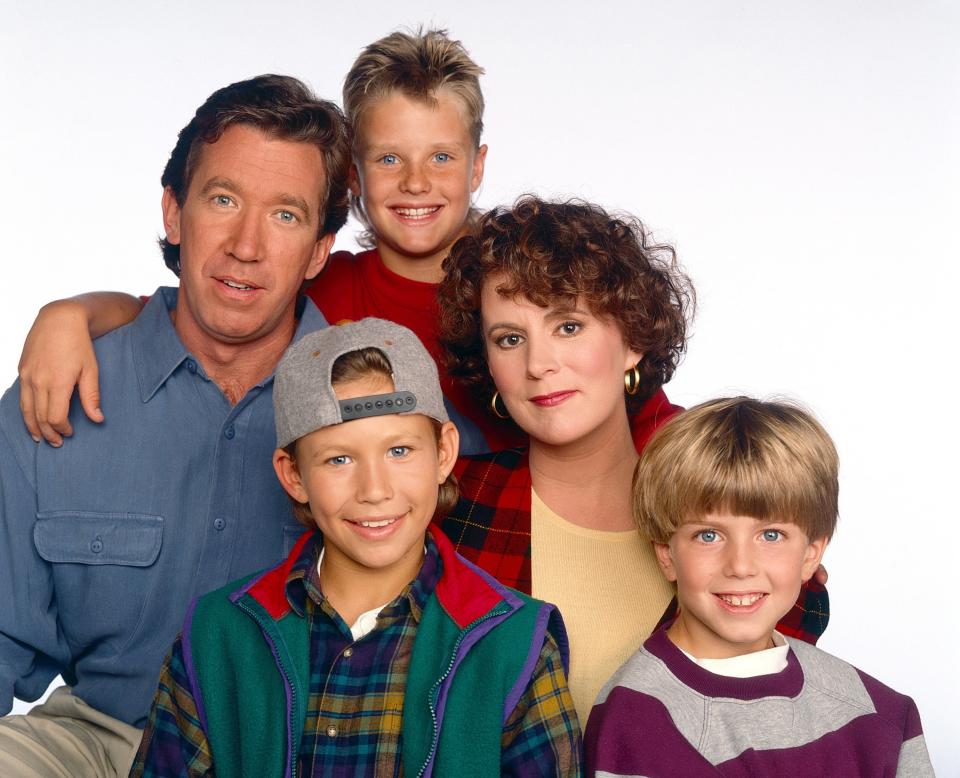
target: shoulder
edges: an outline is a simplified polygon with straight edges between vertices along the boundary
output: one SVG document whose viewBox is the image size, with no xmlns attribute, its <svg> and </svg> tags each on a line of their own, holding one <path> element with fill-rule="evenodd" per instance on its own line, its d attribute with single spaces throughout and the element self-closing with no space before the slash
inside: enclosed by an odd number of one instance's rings
<svg viewBox="0 0 960 778">
<path fill-rule="evenodd" d="M 522 447 L 460 457 L 455 466 L 454 472 L 462 486 L 464 482 L 477 481 L 494 484 L 499 483 L 505 483 L 507 477 L 515 471 L 527 468 L 527 452 Z"/>
<path fill-rule="evenodd" d="M 369 255 L 373 252 L 363 252 L 359 254 L 355 254 L 349 251 L 337 251 L 332 253 L 323 269 L 310 284 L 308 291 L 312 298 L 317 293 L 329 288 L 331 282 L 349 281 L 358 275 L 369 261 Z"/>
<path fill-rule="evenodd" d="M 195 624 L 208 622 L 212 620 L 219 621 L 233 619 L 238 615 L 239 611 L 235 604 L 236 600 L 243 596 L 256 581 L 269 572 L 269 568 L 234 580 L 219 588 L 202 595 L 194 600 L 188 609 L 184 625 L 184 632 L 188 634 Z"/>
<path fill-rule="evenodd" d="M 32 481 L 33 477 L 33 468 L 31 464 L 34 460 L 39 445 L 47 445 L 35 443 L 25 427 L 20 409 L 20 383 L 18 378 L 6 391 L 0 400 L 0 464 L 0 472 L 6 473 L 7 467 L 6 462 L 9 456 L 14 459 L 25 476 Z"/>
<path fill-rule="evenodd" d="M 586 723 L 584 740 L 589 774 L 621 765 L 612 772 L 648 775 L 704 774 L 705 762 L 694 746 L 697 733 L 704 728 L 704 698 L 677 680 L 667 669 L 660 659 L 641 648 L 608 680 L 599 693 Z"/>
<path fill-rule="evenodd" d="M 687 689 L 671 673 L 662 660 L 641 647 L 611 676 L 601 689 L 595 704 L 599 705 L 618 688 L 632 692 L 659 696 Z"/>
<path fill-rule="evenodd" d="M 339 251 L 331 254 L 322 272 L 310 282 L 305 292 L 324 313 L 333 325 L 342 319 L 354 317 L 356 312 L 351 308 L 356 289 L 364 287 L 364 279 L 370 273 L 371 262 L 376 260 L 375 252 L 369 251 L 357 254 L 347 251 Z"/>
<path fill-rule="evenodd" d="M 364 264 L 364 260 L 368 259 L 371 252 L 363 252 L 359 254 L 355 254 L 349 251 L 344 250 L 333 252 L 330 256 L 326 265 L 318 277 L 322 278 L 327 276 L 346 275 L 357 272 Z"/>
<path fill-rule="evenodd" d="M 911 698 L 897 692 L 850 664 L 815 646 L 794 638 L 786 637 L 787 641 L 799 660 L 804 676 L 805 689 L 813 689 L 837 702 L 860 710 L 865 713 L 873 713 L 903 732 L 920 734 L 919 716 L 915 704 Z"/>
<path fill-rule="evenodd" d="M 133 320 L 95 339 L 93 344 L 100 370 L 100 381 L 102 386 L 129 387 L 131 380 L 129 374 L 137 371 L 137 363 L 149 363 L 158 358 L 163 359 L 168 351 L 181 352 L 185 350 L 175 332 L 171 313 L 176 307 L 179 291 L 177 287 L 157 287 L 152 296 L 145 298 L 145 305 Z"/>
</svg>

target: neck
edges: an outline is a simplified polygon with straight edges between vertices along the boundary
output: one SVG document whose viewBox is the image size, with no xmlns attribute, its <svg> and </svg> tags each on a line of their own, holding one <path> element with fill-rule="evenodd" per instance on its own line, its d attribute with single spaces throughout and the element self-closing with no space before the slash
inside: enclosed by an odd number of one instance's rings
<svg viewBox="0 0 960 778">
<path fill-rule="evenodd" d="M 667 630 L 667 636 L 674 645 L 697 659 L 725 659 L 748 654 L 774 647 L 776 645 L 772 631 L 763 638 L 745 643 L 736 643 L 725 641 L 714 635 L 704 635 L 703 626 L 688 622 L 685 611 L 681 607 L 677 618 Z"/>
<path fill-rule="evenodd" d="M 635 529 L 631 506 L 631 488 L 634 468 L 638 459 L 624 410 L 612 423 L 579 440 L 560 446 L 553 446 L 531 438 L 529 456 L 532 484 L 539 497 L 556 513 L 572 523 L 589 528 L 612 531 L 626 531 Z"/>
<path fill-rule="evenodd" d="M 442 264 L 453 243 L 444 246 L 436 252 L 419 255 L 404 254 L 384 241 L 378 240 L 377 249 L 384 264 L 389 270 L 407 279 L 424 283 L 439 284 L 443 277 Z M 466 233 L 466 224 L 457 236 L 457 239 Z"/>
<path fill-rule="evenodd" d="M 293 306 L 280 323 L 264 336 L 249 341 L 238 343 L 223 342 L 209 336 L 194 324 L 190 324 L 190 317 L 177 315 L 177 310 L 171 311 L 171 318 L 178 336 L 191 354 L 195 356 L 210 379 L 214 381 L 232 404 L 236 405 L 250 389 L 265 380 L 273 371 L 292 339 L 296 328 Z"/>
<path fill-rule="evenodd" d="M 333 546 L 326 545 L 319 572 L 321 588 L 325 597 L 348 625 L 352 625 L 361 614 L 390 602 L 398 596 L 408 584 L 416 578 L 423 562 L 423 544 L 414 545 L 401 559 L 388 567 L 375 569 L 363 567 L 350 559 Z"/>
</svg>

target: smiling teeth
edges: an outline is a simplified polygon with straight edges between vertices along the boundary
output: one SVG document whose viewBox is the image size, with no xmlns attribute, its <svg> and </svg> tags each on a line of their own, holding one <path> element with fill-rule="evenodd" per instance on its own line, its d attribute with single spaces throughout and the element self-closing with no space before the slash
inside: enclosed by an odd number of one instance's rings
<svg viewBox="0 0 960 778">
<path fill-rule="evenodd" d="M 395 211 L 402 216 L 409 218 L 423 218 L 437 211 L 440 207 L 436 206 L 435 207 L 413 208 L 396 208 Z"/>
<path fill-rule="evenodd" d="M 363 521 L 357 522 L 362 526 L 368 528 L 379 528 L 387 526 L 395 522 L 397 519 L 387 519 L 380 521 Z"/>
<path fill-rule="evenodd" d="M 753 604 L 762 598 L 765 595 L 758 593 L 742 595 L 718 595 L 718 597 L 728 604 L 736 606 L 748 606 Z"/>
<path fill-rule="evenodd" d="M 246 285 L 226 279 L 222 279 L 222 283 L 232 288 L 240 290 L 250 290 L 254 288 L 254 287 Z"/>
</svg>

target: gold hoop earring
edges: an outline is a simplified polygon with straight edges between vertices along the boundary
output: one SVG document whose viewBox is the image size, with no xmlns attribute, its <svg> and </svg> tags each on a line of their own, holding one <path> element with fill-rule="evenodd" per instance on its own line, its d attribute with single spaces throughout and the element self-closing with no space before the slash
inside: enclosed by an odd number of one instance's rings
<svg viewBox="0 0 960 778">
<path fill-rule="evenodd" d="M 493 413 L 500 419 L 509 419 L 510 417 L 505 405 L 502 400 L 498 391 L 495 391 L 491 399 L 490 404 Z M 498 406 L 498 403 L 503 408 L 502 412 Z"/>
<path fill-rule="evenodd" d="M 638 393 L 640 386 L 641 376 L 637 365 L 634 365 L 630 370 L 625 371 L 624 378 L 625 390 L 627 394 L 634 396 Z"/>
</svg>

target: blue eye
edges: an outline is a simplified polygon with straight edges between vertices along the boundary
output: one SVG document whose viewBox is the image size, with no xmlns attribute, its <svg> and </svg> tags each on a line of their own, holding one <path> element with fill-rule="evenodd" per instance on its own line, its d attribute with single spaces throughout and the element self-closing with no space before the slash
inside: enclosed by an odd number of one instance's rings
<svg viewBox="0 0 960 778">
<path fill-rule="evenodd" d="M 226 195 L 216 195 L 213 199 L 216 204 L 222 206 L 228 206 L 232 204 L 232 198 Z"/>
<path fill-rule="evenodd" d="M 439 152 L 434 155 L 434 159 L 439 162 L 446 162 L 450 160 L 450 155 L 444 152 Z"/>
<path fill-rule="evenodd" d="M 719 537 L 718 533 L 714 530 L 704 530 L 697 533 L 696 537 L 705 543 L 713 543 L 717 541 Z"/>
<path fill-rule="evenodd" d="M 770 542 L 776 542 L 782 538 L 782 533 L 780 530 L 772 529 L 768 529 L 763 532 L 763 539 Z"/>
<path fill-rule="evenodd" d="M 280 220 L 289 223 L 294 223 L 297 219 L 296 215 L 289 211 L 283 210 L 278 213 Z"/>
<path fill-rule="evenodd" d="M 336 466 L 347 465 L 350 461 L 350 457 L 346 455 L 338 455 L 331 458 L 327 460 L 329 464 Z"/>
<path fill-rule="evenodd" d="M 380 158 L 380 162 L 387 165 L 392 165 L 398 163 L 398 157 L 393 154 L 387 154 Z"/>
<path fill-rule="evenodd" d="M 394 446 L 389 449 L 388 456 L 396 458 L 401 458 L 405 456 L 410 452 L 410 448 L 407 446 Z"/>
</svg>

